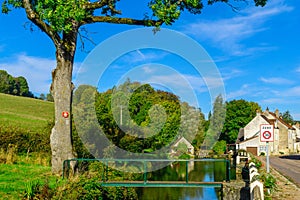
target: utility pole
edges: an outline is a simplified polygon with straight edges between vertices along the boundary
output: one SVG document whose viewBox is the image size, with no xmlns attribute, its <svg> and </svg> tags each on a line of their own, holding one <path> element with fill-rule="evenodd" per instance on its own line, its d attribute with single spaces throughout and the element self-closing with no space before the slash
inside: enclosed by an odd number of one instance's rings
<svg viewBox="0 0 300 200">
<path fill-rule="evenodd" d="M 120 125 L 122 126 L 123 125 L 122 112 L 122 104 L 120 107 Z"/>
</svg>

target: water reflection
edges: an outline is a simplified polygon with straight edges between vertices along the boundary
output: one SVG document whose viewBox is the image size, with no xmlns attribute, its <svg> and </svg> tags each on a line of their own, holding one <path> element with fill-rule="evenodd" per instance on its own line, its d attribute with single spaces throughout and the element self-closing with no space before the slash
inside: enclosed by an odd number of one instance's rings
<svg viewBox="0 0 300 200">
<path fill-rule="evenodd" d="M 163 199 L 178 200 L 176 199 L 185 200 L 191 200 L 208 199 L 210 200 L 221 199 L 220 192 L 220 188 L 181 188 L 183 187 L 175 188 L 169 188 L 163 187 L 161 188 L 137 188 L 138 198 L 144 200 L 154 200 Z M 188 162 L 188 180 L 193 181 L 206 182 L 221 181 L 225 180 L 226 176 L 226 162 L 201 161 L 203 162 Z M 148 181 L 186 181 L 186 162 L 177 162 L 164 168 L 148 174 Z"/>
</svg>

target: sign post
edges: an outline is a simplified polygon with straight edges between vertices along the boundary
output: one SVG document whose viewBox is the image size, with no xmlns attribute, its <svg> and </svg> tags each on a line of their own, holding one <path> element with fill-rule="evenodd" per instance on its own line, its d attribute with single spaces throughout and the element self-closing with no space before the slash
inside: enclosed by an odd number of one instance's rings
<svg viewBox="0 0 300 200">
<path fill-rule="evenodd" d="M 267 173 L 271 172 L 270 171 L 269 166 L 269 142 L 266 142 L 266 153 L 267 155 L 266 160 L 267 164 L 266 169 L 267 167 Z"/>
<path fill-rule="evenodd" d="M 266 161 L 267 173 L 271 172 L 270 171 L 269 164 L 269 142 L 273 142 L 274 140 L 274 129 L 273 125 L 267 124 L 261 124 L 260 127 L 260 141 L 262 142 L 266 142 Z"/>
</svg>

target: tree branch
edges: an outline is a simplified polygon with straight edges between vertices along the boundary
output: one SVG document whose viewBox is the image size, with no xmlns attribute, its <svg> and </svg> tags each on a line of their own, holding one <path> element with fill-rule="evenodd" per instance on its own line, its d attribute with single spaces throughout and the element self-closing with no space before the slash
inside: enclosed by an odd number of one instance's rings
<svg viewBox="0 0 300 200">
<path fill-rule="evenodd" d="M 78 33 L 81 44 L 80 48 L 82 52 L 83 51 L 85 50 L 85 45 L 83 44 L 85 44 L 84 40 L 86 40 L 93 44 L 95 47 L 96 45 L 96 43 L 89 37 L 88 33 L 89 33 L 85 28 L 81 28 L 80 32 L 79 30 Z M 81 32 L 84 32 L 84 34 L 81 34 Z M 85 52 L 87 52 L 86 50 Z"/>
<path fill-rule="evenodd" d="M 101 22 L 104 23 L 124 24 L 131 25 L 136 25 L 153 26 L 160 26 L 164 23 L 163 22 L 162 20 L 153 20 L 147 19 L 141 20 L 129 18 L 122 18 L 106 16 L 93 16 L 91 17 L 86 19 L 80 24 L 83 25 L 93 23 Z"/>
<path fill-rule="evenodd" d="M 108 4 L 108 1 L 106 0 L 99 0 L 101 1 L 97 1 L 92 3 L 93 2 L 88 2 L 83 6 L 84 8 L 93 10 L 101 8 Z"/>
<path fill-rule="evenodd" d="M 121 14 L 121 11 L 115 9 L 115 5 L 110 1 L 112 0 L 99 0 L 101 1 L 92 2 L 94 3 L 89 2 L 84 5 L 83 7 L 87 9 L 94 10 L 106 7 L 106 5 L 109 9 L 112 15 L 119 14 Z"/>
<path fill-rule="evenodd" d="M 35 12 L 31 5 L 30 0 L 23 0 L 23 5 L 26 12 L 26 14 L 29 20 L 31 21 L 37 26 L 50 37 L 50 39 L 54 42 L 55 46 L 59 46 L 61 43 L 61 39 L 57 32 L 55 31 L 47 24 L 42 20 L 40 18 L 38 14 L 38 13 Z"/>
</svg>

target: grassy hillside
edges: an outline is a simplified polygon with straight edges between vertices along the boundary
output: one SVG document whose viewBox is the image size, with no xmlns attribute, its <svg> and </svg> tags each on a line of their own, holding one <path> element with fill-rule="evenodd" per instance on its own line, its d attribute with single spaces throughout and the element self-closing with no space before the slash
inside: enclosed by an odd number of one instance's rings
<svg viewBox="0 0 300 200">
<path fill-rule="evenodd" d="M 48 123 L 53 120 L 54 116 L 54 103 L 35 99 L 8 95 L 0 93 L 0 127 L 17 127 L 30 132 L 41 132 Z"/>
<path fill-rule="evenodd" d="M 37 182 L 42 183 L 49 179 L 54 184 L 54 178 L 56 177 L 51 176 L 50 155 L 49 134 L 50 136 L 49 122 L 52 122 L 54 118 L 54 104 L 50 102 L 29 98 L 8 95 L 0 93 L 0 199 L 22 199 L 26 190 L 28 190 L 27 185 L 31 182 Z"/>
</svg>

